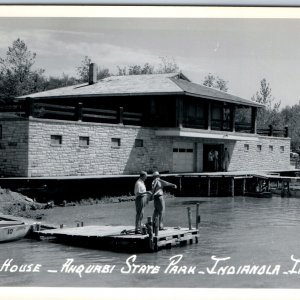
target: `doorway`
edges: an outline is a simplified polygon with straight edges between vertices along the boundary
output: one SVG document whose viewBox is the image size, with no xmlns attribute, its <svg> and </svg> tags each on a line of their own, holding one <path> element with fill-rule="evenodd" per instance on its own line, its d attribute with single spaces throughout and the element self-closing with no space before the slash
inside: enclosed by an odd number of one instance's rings
<svg viewBox="0 0 300 300">
<path fill-rule="evenodd" d="M 203 144 L 203 172 L 214 172 L 223 171 L 223 162 L 224 144 Z"/>
</svg>

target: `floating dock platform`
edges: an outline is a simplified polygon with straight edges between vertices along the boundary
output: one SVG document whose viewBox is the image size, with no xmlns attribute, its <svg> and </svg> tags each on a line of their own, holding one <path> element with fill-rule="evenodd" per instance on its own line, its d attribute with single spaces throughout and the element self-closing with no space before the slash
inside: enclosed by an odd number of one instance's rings
<svg viewBox="0 0 300 300">
<path fill-rule="evenodd" d="M 135 234 L 133 226 L 83 226 L 85 227 L 63 228 L 35 231 L 34 234 L 35 238 L 40 239 L 54 239 L 57 243 L 69 244 L 89 248 L 94 248 L 119 252 L 155 252 L 165 248 L 170 248 L 178 246 L 183 246 L 189 244 L 198 243 L 199 232 L 198 229 L 181 228 L 177 227 L 173 228 L 168 227 L 161 231 L 159 231 L 157 235 L 147 234 Z"/>
</svg>

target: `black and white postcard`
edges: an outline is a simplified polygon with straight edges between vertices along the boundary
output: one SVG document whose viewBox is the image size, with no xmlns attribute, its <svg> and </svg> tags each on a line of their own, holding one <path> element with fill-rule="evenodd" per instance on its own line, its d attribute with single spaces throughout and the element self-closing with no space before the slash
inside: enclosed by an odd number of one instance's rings
<svg viewBox="0 0 300 300">
<path fill-rule="evenodd" d="M 6 296 L 19 297 L 28 293 L 21 288 L 30 288 L 31 296 L 37 293 L 60 295 L 58 288 L 70 299 L 89 299 L 119 297 L 128 291 L 128 297 L 213 297 L 217 299 L 251 295 L 262 297 L 289 295 L 296 298 L 300 280 L 300 119 L 299 88 L 300 68 L 299 9 L 260 8 L 181 7 L 27 6 L 2 6 L 0 14 L 0 284 Z"/>
</svg>

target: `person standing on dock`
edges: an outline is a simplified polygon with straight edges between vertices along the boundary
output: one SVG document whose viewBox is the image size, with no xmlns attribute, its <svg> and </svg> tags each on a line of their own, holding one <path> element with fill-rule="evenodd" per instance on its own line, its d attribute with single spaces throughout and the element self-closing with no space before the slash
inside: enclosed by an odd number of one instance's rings
<svg viewBox="0 0 300 300">
<path fill-rule="evenodd" d="M 225 148 L 224 151 L 223 161 L 224 165 L 224 171 L 227 172 L 228 170 L 228 169 L 230 158 L 229 152 L 227 148 Z"/>
<path fill-rule="evenodd" d="M 135 199 L 136 212 L 135 231 L 136 234 L 141 233 L 142 219 L 143 219 L 144 211 L 145 206 L 146 206 L 149 194 L 151 194 L 151 191 L 146 191 L 145 181 L 147 178 L 147 173 L 143 171 L 142 171 L 138 180 L 136 181 L 134 189 Z"/>
<path fill-rule="evenodd" d="M 176 189 L 177 187 L 176 185 L 160 179 L 160 173 L 156 171 L 153 173 L 152 192 L 154 203 L 154 204 L 153 222 L 157 222 L 159 223 L 155 225 L 159 225 L 159 230 L 164 230 L 163 223 L 164 216 L 165 212 L 165 202 L 163 194 L 163 188 L 168 186 L 172 187 Z"/>
</svg>

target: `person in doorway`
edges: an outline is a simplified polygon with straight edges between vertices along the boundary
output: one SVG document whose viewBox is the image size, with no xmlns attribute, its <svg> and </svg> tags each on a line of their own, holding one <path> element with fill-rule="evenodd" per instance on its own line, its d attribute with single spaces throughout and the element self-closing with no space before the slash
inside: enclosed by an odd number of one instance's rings
<svg viewBox="0 0 300 300">
<path fill-rule="evenodd" d="M 208 154 L 208 167 L 209 171 L 213 171 L 214 169 L 214 154 L 213 150 L 210 150 Z"/>
<path fill-rule="evenodd" d="M 219 169 L 219 154 L 217 150 L 214 150 L 213 154 L 214 166 L 214 171 L 218 171 Z"/>
<path fill-rule="evenodd" d="M 224 155 L 223 159 L 224 165 L 224 171 L 227 172 L 228 170 L 228 169 L 230 158 L 229 152 L 227 148 L 225 148 L 224 151 Z"/>
<path fill-rule="evenodd" d="M 136 182 L 134 188 L 135 199 L 136 213 L 135 228 L 135 232 L 136 234 L 141 233 L 142 221 L 144 213 L 144 209 L 148 201 L 148 198 L 151 193 L 151 191 L 146 191 L 145 181 L 147 178 L 147 173 L 143 171 L 142 171 L 139 178 Z"/>
<path fill-rule="evenodd" d="M 168 186 L 172 187 L 176 189 L 177 187 L 176 185 L 160 179 L 160 173 L 156 171 L 153 173 L 152 192 L 154 203 L 153 223 L 158 222 L 159 230 L 164 230 L 163 222 L 164 218 L 165 210 L 165 202 L 163 192 L 163 188 Z"/>
</svg>

